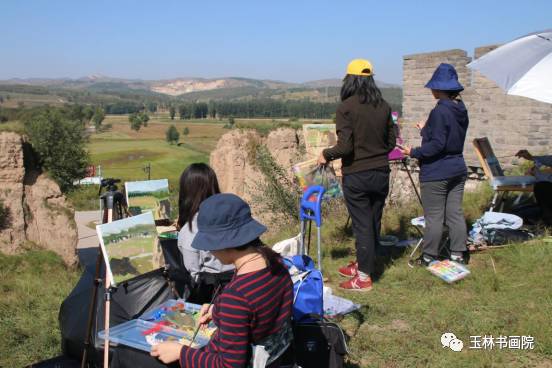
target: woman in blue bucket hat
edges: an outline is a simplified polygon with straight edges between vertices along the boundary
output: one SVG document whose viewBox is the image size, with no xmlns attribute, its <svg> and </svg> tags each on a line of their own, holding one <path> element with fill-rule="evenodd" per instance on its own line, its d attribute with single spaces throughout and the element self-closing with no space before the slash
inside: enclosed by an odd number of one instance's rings
<svg viewBox="0 0 552 368">
<path fill-rule="evenodd" d="M 211 305 L 204 305 L 200 312 L 199 323 L 205 325 L 212 321 L 217 326 L 217 330 L 207 345 L 198 349 L 174 342 L 165 342 L 152 347 L 151 355 L 157 357 L 164 363 L 170 363 L 179 360 L 182 367 L 247 367 L 253 354 L 251 345 L 261 345 L 266 347 L 270 356 L 268 367 L 279 367 L 279 358 L 290 344 L 292 335 L 291 324 L 293 297 L 293 286 L 288 272 L 282 263 L 279 255 L 263 245 L 259 238 L 267 228 L 252 218 L 249 205 L 236 195 L 230 194 L 215 194 L 201 203 L 197 220 L 198 232 L 192 243 L 192 247 L 199 250 L 209 251 L 225 265 L 233 264 L 235 268 L 235 275 Z"/>
<path fill-rule="evenodd" d="M 412 148 L 403 146 L 403 153 L 417 159 L 420 166 L 421 193 L 425 220 L 425 229 L 423 243 L 423 252 L 418 264 L 427 265 L 438 258 L 444 223 L 449 228 L 450 242 L 450 258 L 454 261 L 465 263 L 467 249 L 466 245 L 467 231 L 462 205 L 464 187 L 467 175 L 467 170 L 463 155 L 464 144 L 469 122 L 467 110 L 463 102 L 459 97 L 464 88 L 459 82 L 457 73 L 454 66 L 443 63 L 438 66 L 429 82 L 424 86 L 430 89 L 434 97 L 438 101 L 425 123 L 418 123 L 417 127 L 421 130 L 422 142 L 420 147 Z"/>
</svg>

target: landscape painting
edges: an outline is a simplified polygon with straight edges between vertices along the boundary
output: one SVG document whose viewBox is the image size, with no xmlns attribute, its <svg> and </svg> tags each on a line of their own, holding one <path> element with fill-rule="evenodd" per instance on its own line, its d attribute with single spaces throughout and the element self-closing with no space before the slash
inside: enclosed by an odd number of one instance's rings
<svg viewBox="0 0 552 368">
<path fill-rule="evenodd" d="M 169 190 L 168 179 L 161 179 L 159 180 L 138 181 L 126 182 L 125 185 L 126 193 L 129 210 L 132 215 L 137 215 L 148 211 L 152 211 L 155 220 L 162 219 L 166 219 L 170 218 L 170 211 Z"/>
<path fill-rule="evenodd" d="M 318 158 L 318 157 L 323 149 L 334 146 L 337 142 L 336 124 L 303 124 L 303 133 L 305 140 L 305 146 L 308 158 Z M 337 176 L 341 177 L 341 159 L 333 161 L 333 166 Z"/>
<path fill-rule="evenodd" d="M 126 218 L 109 223 L 100 225 L 96 227 L 107 269 L 111 279 L 111 284 L 114 285 L 158 268 L 158 263 L 155 258 L 157 243 L 157 233 L 152 212 L 147 212 L 136 216 Z"/>
</svg>

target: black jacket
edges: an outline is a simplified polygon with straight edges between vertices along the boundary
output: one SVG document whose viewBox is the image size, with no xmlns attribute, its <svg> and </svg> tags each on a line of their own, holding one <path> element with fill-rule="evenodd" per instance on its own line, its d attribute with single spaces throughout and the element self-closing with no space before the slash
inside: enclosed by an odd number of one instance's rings
<svg viewBox="0 0 552 368">
<path fill-rule="evenodd" d="M 382 168 L 388 168 L 388 154 L 395 146 L 396 140 L 390 106 L 384 100 L 378 106 L 360 103 L 359 97 L 355 95 L 345 100 L 338 106 L 336 116 L 336 126 L 338 141 L 336 145 L 323 151 L 324 158 L 329 161 L 341 158 L 343 175 L 368 170 Z"/>
</svg>

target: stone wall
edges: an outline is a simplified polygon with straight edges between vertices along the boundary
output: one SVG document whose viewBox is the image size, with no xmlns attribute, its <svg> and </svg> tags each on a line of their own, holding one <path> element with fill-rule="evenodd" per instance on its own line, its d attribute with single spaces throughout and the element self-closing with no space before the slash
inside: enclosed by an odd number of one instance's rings
<svg viewBox="0 0 552 368">
<path fill-rule="evenodd" d="M 535 153 L 552 153 L 552 105 L 521 97 L 507 95 L 493 82 L 466 67 L 471 60 L 466 51 L 456 49 L 447 51 L 410 55 L 403 57 L 403 135 L 410 145 L 418 145 L 420 141 L 419 133 L 414 126 L 417 121 L 425 119 L 436 103 L 429 90 L 423 87 L 439 64 L 443 62 L 453 64 L 458 71 L 460 83 L 465 87 L 462 97 L 467 106 L 470 118 L 470 124 L 464 152 L 468 165 L 480 166 L 471 143 L 474 138 L 486 136 L 488 137 L 501 164 L 506 167 L 518 162 L 513 156 L 520 148 L 526 148 Z M 475 60 L 498 46 L 494 45 L 477 48 L 474 54 Z"/>
<path fill-rule="evenodd" d="M 24 195 L 24 183 L 23 181 L 25 173 L 22 141 L 20 136 L 14 133 L 2 133 L 0 136 L 0 201 L 5 209 L 5 213 L 0 230 L 0 250 L 9 253 L 15 253 L 18 247 L 26 240 L 25 231 L 24 208 L 22 199 Z"/>
<path fill-rule="evenodd" d="M 39 171 L 26 168 L 24 163 L 27 152 L 24 148 L 24 140 L 20 135 L 13 133 L 0 133 L 0 200 L 6 212 L 0 222 L 0 251 L 9 254 L 15 254 L 26 250 L 26 242 L 32 242 L 43 248 L 54 251 L 59 254 L 67 265 L 75 265 L 77 261 L 76 253 L 77 233 L 73 210 L 61 192 L 58 185 L 45 174 Z"/>
<path fill-rule="evenodd" d="M 253 216 L 262 222 L 267 224 L 274 220 L 273 215 L 264 211 L 262 207 L 255 200 L 262 196 L 261 191 L 265 182 L 264 176 L 254 164 L 251 152 L 255 145 L 265 145 L 273 157 L 275 162 L 286 171 L 287 179 L 291 182 L 295 181 L 292 169 L 293 164 L 304 160 L 304 144 L 301 132 L 288 128 L 281 128 L 269 133 L 267 137 L 263 137 L 253 130 L 233 130 L 223 135 L 219 140 L 215 149 L 210 154 L 210 164 L 217 175 L 221 191 L 233 193 L 241 197 L 251 205 Z"/>
</svg>

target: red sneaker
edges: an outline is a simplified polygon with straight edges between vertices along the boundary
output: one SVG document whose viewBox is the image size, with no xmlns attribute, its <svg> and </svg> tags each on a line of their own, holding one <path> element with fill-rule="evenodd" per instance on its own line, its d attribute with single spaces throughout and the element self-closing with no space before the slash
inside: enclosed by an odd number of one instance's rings
<svg viewBox="0 0 552 368">
<path fill-rule="evenodd" d="M 339 288 L 342 289 L 352 291 L 370 291 L 372 288 L 372 282 L 371 277 L 364 281 L 362 280 L 357 276 L 347 281 L 345 281 L 339 284 Z"/>
<path fill-rule="evenodd" d="M 347 266 L 341 267 L 338 271 L 341 276 L 348 277 L 352 278 L 353 277 L 357 276 L 358 272 L 358 264 L 357 262 L 353 262 L 351 261 Z"/>
</svg>

